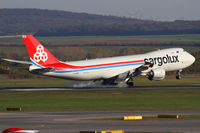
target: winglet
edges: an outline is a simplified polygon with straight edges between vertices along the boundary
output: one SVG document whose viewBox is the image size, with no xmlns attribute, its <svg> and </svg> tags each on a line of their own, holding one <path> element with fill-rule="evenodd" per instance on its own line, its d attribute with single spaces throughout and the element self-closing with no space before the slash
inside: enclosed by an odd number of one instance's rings
<svg viewBox="0 0 200 133">
<path fill-rule="evenodd" d="M 26 47 L 31 61 L 32 61 L 33 64 L 37 64 L 38 65 L 43 66 L 51 64 L 59 63 L 61 62 L 57 60 L 44 46 L 31 35 L 22 35 L 22 37 L 24 41 Z"/>
</svg>

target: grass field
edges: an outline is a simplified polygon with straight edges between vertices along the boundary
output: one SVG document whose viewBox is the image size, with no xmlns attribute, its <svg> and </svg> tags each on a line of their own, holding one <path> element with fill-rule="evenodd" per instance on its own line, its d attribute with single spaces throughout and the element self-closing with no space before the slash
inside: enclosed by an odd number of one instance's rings
<svg viewBox="0 0 200 133">
<path fill-rule="evenodd" d="M 84 37 L 82 36 L 78 37 L 80 36 L 63 37 L 39 37 L 38 39 L 41 41 L 73 41 L 94 41 L 101 40 L 99 41 L 112 40 L 124 41 L 129 40 L 137 40 L 154 41 L 166 41 L 183 42 L 200 42 L 200 35 L 165 35 L 167 36 L 163 35 L 163 36 L 156 35 L 154 36 L 84 36 Z"/>
<path fill-rule="evenodd" d="M 0 80 L 0 88 L 14 88 L 23 87 L 21 88 L 28 87 L 64 87 L 71 86 L 72 82 L 67 80 L 57 79 L 4 79 Z"/>
<path fill-rule="evenodd" d="M 43 41 L 49 42 L 64 41 L 114 41 L 112 40 L 119 41 L 128 41 L 135 40 L 152 41 L 165 41 L 182 42 L 200 42 L 200 36 L 199 34 L 195 34 L 193 35 L 163 35 L 145 36 L 68 36 L 50 37 L 37 37 L 38 40 Z M 18 38 L 14 38 L 4 37 L 6 38 L 1 37 L 0 40 L 1 41 L 22 41 L 22 39 Z"/>
<path fill-rule="evenodd" d="M 78 91 L 73 91 L 37 92 L 4 92 L 0 93 L 0 111 L 5 112 L 7 107 L 22 107 L 24 112 L 37 112 L 41 111 L 43 112 L 47 112 L 78 111 L 155 111 L 170 110 L 168 111 L 183 110 L 187 110 L 200 111 L 200 89 L 193 89 L 179 90 L 123 90 L 87 91 L 80 90 Z"/>
</svg>

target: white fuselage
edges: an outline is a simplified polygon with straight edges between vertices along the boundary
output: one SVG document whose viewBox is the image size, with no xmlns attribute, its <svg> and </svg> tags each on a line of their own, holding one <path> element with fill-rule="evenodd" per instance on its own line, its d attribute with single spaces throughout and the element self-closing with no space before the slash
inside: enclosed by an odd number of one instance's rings
<svg viewBox="0 0 200 133">
<path fill-rule="evenodd" d="M 76 69 L 68 69 L 61 71 L 55 71 L 44 73 L 44 75 L 62 78 L 76 80 L 88 80 L 107 79 L 116 76 L 125 72 L 132 71 L 136 71 L 134 70 L 144 64 L 145 61 L 150 62 L 154 64 L 151 70 L 160 69 L 162 69 L 166 71 L 172 71 L 184 69 L 194 63 L 195 59 L 192 55 L 185 51 L 181 48 L 171 48 L 167 49 L 159 50 L 142 54 L 126 56 L 113 57 L 96 59 L 68 62 L 65 63 L 67 64 L 75 66 L 91 66 L 91 67 Z M 137 61 L 139 62 L 130 63 L 128 63 L 132 61 Z"/>
</svg>

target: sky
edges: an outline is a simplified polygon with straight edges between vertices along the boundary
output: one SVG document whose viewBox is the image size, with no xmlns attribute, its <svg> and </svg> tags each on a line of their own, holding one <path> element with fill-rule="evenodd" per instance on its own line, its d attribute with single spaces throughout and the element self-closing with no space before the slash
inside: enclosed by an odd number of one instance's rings
<svg viewBox="0 0 200 133">
<path fill-rule="evenodd" d="M 76 12 L 83 12 L 95 14 L 108 15 L 123 16 L 142 19 L 148 19 L 162 21 L 186 20 L 200 20 L 200 0 L 0 0 L 0 8 L 30 8 L 49 9 L 69 11 Z"/>
</svg>

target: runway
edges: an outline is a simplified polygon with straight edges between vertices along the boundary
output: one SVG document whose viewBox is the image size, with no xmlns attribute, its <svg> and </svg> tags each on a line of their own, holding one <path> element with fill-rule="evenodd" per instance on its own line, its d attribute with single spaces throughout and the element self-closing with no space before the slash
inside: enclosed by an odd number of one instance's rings
<svg viewBox="0 0 200 133">
<path fill-rule="evenodd" d="M 131 88 L 125 87 L 117 87 L 111 86 L 91 87 L 54 87 L 50 88 L 46 87 L 34 88 L 22 88 L 24 87 L 16 88 L 0 88 L 0 92 L 12 92 L 35 91 L 73 91 L 80 90 L 84 91 L 85 90 L 90 91 L 94 91 L 111 90 L 142 90 L 160 90 L 177 89 L 200 89 L 200 85 L 169 85 L 167 86 L 135 86 Z"/>
<path fill-rule="evenodd" d="M 103 118 L 117 118 L 122 117 L 126 115 L 132 115 L 155 116 L 159 114 L 168 114 L 191 115 L 200 115 L 200 111 L 145 111 L 137 112 L 132 112 L 18 112 L 0 113 L 0 132 L 6 129 L 15 127 L 20 128 L 25 128 L 29 129 L 38 130 L 42 133 L 51 133 L 74 132 L 78 132 L 82 130 L 90 131 L 93 130 L 101 131 L 102 130 L 123 130 L 129 132 L 174 132 L 195 133 L 200 132 L 200 120 L 178 120 L 174 119 L 166 120 L 146 120 L 138 121 L 108 120 L 90 120 L 88 119 Z M 117 90 L 131 89 L 136 90 L 153 90 L 157 89 L 161 90 L 174 89 L 200 89 L 200 85 L 190 85 L 186 86 L 137 86 L 133 88 L 124 88 L 109 87 L 107 88 L 103 87 L 93 88 L 81 87 L 49 88 L 1 88 L 0 91 L 1 93 L 8 92 L 13 92 L 36 91 L 94 91 Z"/>
<path fill-rule="evenodd" d="M 131 121 L 115 120 L 117 121 L 99 120 L 89 120 L 87 119 L 98 118 L 123 117 L 125 115 L 142 115 L 149 116 L 147 115 L 168 114 L 193 115 L 200 115 L 200 112 L 190 111 L 189 112 L 185 111 L 158 112 L 156 111 L 150 112 L 145 112 L 66 112 L 50 113 L 45 112 L 39 113 L 41 112 L 35 113 L 0 113 L 0 132 L 8 128 L 15 127 L 25 128 L 30 129 L 38 130 L 42 133 L 50 133 L 73 132 L 78 132 L 81 130 L 95 130 L 99 131 L 104 130 L 123 130 L 131 132 L 190 132 L 195 133 L 200 132 L 200 120 L 162 120 L 158 121 L 153 120 Z"/>
</svg>

